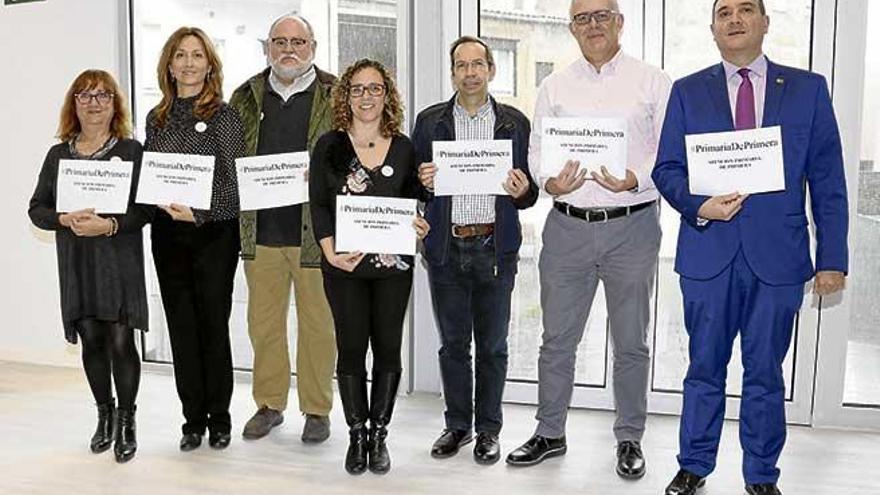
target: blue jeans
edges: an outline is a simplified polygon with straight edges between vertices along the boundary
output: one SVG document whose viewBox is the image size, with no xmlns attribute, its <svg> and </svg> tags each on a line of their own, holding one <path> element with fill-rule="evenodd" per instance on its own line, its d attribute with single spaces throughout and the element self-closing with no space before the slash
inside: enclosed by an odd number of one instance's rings
<svg viewBox="0 0 880 495">
<path fill-rule="evenodd" d="M 473 425 L 476 431 L 498 435 L 502 425 L 502 412 L 501 403 L 506 377 L 508 357 L 507 341 L 511 298 L 517 266 L 516 254 L 507 255 L 496 267 L 493 236 L 489 235 L 463 239 L 452 238 L 446 265 L 430 265 L 429 272 L 433 302 L 441 340 L 439 359 L 446 406 L 445 419 L 447 429 L 470 430 Z M 477 359 L 472 367 L 471 347 L 473 337 Z M 477 389 L 474 395 L 474 381 Z"/>
</svg>

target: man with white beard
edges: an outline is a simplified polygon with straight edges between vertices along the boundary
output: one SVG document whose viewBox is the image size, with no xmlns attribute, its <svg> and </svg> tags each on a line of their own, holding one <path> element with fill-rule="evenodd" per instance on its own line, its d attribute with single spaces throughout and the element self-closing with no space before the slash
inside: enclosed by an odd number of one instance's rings
<svg viewBox="0 0 880 495">
<path fill-rule="evenodd" d="M 254 353 L 253 378 L 253 396 L 258 410 L 244 427 L 243 438 L 260 439 L 282 422 L 287 402 L 291 374 L 287 327 L 291 283 L 294 289 L 297 315 L 296 369 L 299 406 L 305 418 L 301 440 L 307 443 L 320 443 L 330 436 L 329 414 L 332 404 L 332 383 L 336 354 L 332 316 L 324 294 L 320 269 L 321 253 L 312 233 L 308 203 L 300 205 L 240 212 L 241 251 L 249 291 L 248 310 L 248 330 Z M 330 129 L 332 115 L 330 93 L 335 77 L 317 68 L 313 63 L 317 43 L 311 26 L 307 20 L 297 14 L 285 14 L 272 23 L 263 47 L 269 67 L 251 78 L 235 90 L 229 103 L 241 114 L 249 156 L 264 155 L 311 150 L 318 138 Z"/>
</svg>

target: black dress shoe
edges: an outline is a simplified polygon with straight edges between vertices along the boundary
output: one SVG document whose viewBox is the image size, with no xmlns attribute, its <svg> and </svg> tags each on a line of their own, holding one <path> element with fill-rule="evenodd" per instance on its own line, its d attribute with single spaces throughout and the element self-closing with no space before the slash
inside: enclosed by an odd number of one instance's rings
<svg viewBox="0 0 880 495">
<path fill-rule="evenodd" d="M 639 442 L 635 441 L 620 441 L 617 446 L 617 456 L 616 473 L 622 478 L 630 480 L 634 480 L 642 478 L 646 471 L 646 466 L 642 450 Z"/>
<path fill-rule="evenodd" d="M 702 487 L 705 483 L 705 479 L 698 476 L 688 471 L 681 469 L 676 475 L 670 484 L 666 488 L 665 495 L 694 495 L 698 488 Z"/>
<path fill-rule="evenodd" d="M 507 463 L 514 466 L 530 466 L 535 465 L 550 457 L 560 456 L 565 454 L 567 450 L 566 441 L 564 436 L 559 438 L 549 438 L 538 435 L 534 435 L 524 444 L 509 454 L 506 459 Z"/>
<path fill-rule="evenodd" d="M 480 432 L 477 436 L 476 443 L 473 452 L 474 460 L 480 464 L 488 465 L 496 463 L 500 457 L 500 446 L 498 436 L 494 434 L 484 433 Z"/>
<path fill-rule="evenodd" d="M 179 446 L 180 450 L 184 452 L 188 452 L 196 449 L 200 447 L 202 442 L 202 434 L 196 433 L 187 433 L 182 436 Z"/>
<path fill-rule="evenodd" d="M 768 483 L 766 484 L 748 484 L 745 486 L 746 492 L 750 495 L 781 495 L 781 491 L 780 491 L 775 483 Z"/>
<path fill-rule="evenodd" d="M 431 450 L 431 456 L 435 458 L 447 458 L 453 456 L 458 453 L 460 447 L 469 443 L 474 439 L 470 430 L 461 430 L 445 429 L 434 443 Z"/>
<path fill-rule="evenodd" d="M 220 450 L 224 449 L 228 447 L 231 441 L 231 436 L 229 432 L 211 432 L 209 435 L 209 444 L 211 448 L 216 450 Z"/>
</svg>

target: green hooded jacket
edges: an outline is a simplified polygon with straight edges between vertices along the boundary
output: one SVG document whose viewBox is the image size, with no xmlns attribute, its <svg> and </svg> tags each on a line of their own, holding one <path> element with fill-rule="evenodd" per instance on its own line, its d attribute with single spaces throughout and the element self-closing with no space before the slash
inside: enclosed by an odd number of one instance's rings
<svg viewBox="0 0 880 495">
<path fill-rule="evenodd" d="M 235 90 L 229 102 L 239 113 L 243 123 L 248 156 L 257 155 L 264 92 L 270 68 L 267 69 L 252 77 Z M 319 137 L 332 128 L 331 88 L 336 79 L 333 75 L 320 70 L 315 67 L 317 84 L 312 105 L 308 131 L 307 148 L 310 153 Z M 320 268 L 321 251 L 315 239 L 312 230 L 309 204 L 305 202 L 302 209 L 301 267 Z M 254 260 L 256 251 L 257 211 L 241 211 L 240 218 L 241 257 L 245 260 Z"/>
</svg>

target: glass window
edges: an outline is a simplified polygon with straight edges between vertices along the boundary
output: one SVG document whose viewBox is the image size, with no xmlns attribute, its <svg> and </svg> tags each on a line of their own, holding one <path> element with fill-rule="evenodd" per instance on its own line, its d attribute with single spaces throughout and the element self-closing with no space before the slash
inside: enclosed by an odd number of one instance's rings
<svg viewBox="0 0 880 495">
<path fill-rule="evenodd" d="M 664 68 L 674 80 L 721 61 L 710 30 L 712 19 L 711 2 L 700 3 L 701 8 L 695 8 L 694 1 L 682 0 L 665 0 Z M 765 54 L 774 62 L 786 65 L 809 69 L 811 49 L 811 35 L 813 0 L 775 0 L 766 2 L 767 14 L 770 18 L 770 28 L 764 42 Z"/>
<path fill-rule="evenodd" d="M 860 164 L 857 181 L 850 177 L 849 187 L 859 187 L 856 207 L 857 211 L 855 219 L 850 228 L 850 270 L 847 283 L 847 297 L 851 298 L 851 318 L 848 339 L 844 403 L 851 405 L 871 405 L 880 406 L 880 367 L 880 334 L 877 330 L 877 323 L 880 319 L 880 305 L 876 304 L 876 297 L 880 290 L 880 143 L 880 63 L 871 48 L 880 44 L 880 2 L 869 2 L 864 94 Z"/>
<path fill-rule="evenodd" d="M 181 26 L 199 26 L 211 37 L 224 65 L 224 95 L 227 100 L 236 87 L 267 66 L 262 44 L 272 21 L 286 12 L 298 12 L 311 22 L 318 43 L 314 62 L 323 69 L 335 73 L 357 59 L 368 56 L 380 60 L 394 73 L 397 66 L 397 0 L 134 0 L 132 6 L 133 87 L 134 115 L 138 138 L 143 139 L 146 114 L 162 99 L 156 79 L 156 68 L 162 47 L 172 32 Z M 239 368 L 251 368 L 253 359 L 246 324 L 247 290 L 243 274 L 240 269 L 236 276 L 230 325 L 234 364 Z M 151 306 L 151 332 L 146 333 L 145 356 L 148 360 L 171 361 L 171 355 L 161 303 L 153 266 L 149 263 L 152 283 L 150 288 Z M 296 320 L 295 301 L 291 298 L 288 321 L 291 362 L 296 357 Z"/>
<path fill-rule="evenodd" d="M 659 258 L 657 300 L 652 389 L 658 391 L 680 391 L 688 363 L 688 339 L 684 328 L 682 303 L 677 274 L 673 270 L 675 251 L 679 225 L 679 214 L 664 201 L 661 207 L 661 224 L 663 236 Z M 720 63 L 720 58 L 709 28 L 712 19 L 711 2 L 700 8 L 695 8 L 694 2 L 686 0 L 666 0 L 665 5 L 664 69 L 674 80 L 714 64 Z M 771 20 L 769 32 L 764 42 L 765 53 L 772 61 L 809 70 L 811 44 L 812 0 L 776 0 L 767 3 Z M 742 369 L 737 338 L 728 375 L 728 394 L 740 395 Z M 796 352 L 789 352 L 784 367 L 790 398 L 795 356 Z"/>
<path fill-rule="evenodd" d="M 492 38 L 486 38 L 486 42 L 492 47 L 496 68 L 496 73 L 494 78 L 490 84 L 490 90 L 494 96 L 516 96 L 517 83 L 516 79 L 517 67 L 517 41 Z"/>
</svg>

